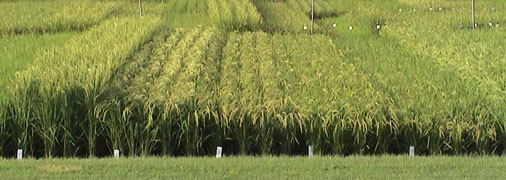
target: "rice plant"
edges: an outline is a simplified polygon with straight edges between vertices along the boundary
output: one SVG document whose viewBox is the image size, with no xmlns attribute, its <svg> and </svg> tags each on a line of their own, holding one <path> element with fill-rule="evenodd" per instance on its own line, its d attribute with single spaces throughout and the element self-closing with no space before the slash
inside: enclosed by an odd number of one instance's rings
<svg viewBox="0 0 506 180">
<path fill-rule="evenodd" d="M 262 19 L 257 11 L 256 7 L 250 1 L 246 0 L 227 0 L 223 1 L 213 0 L 208 0 L 208 6 L 210 17 L 216 26 L 222 29 L 229 31 L 235 30 L 244 31 L 253 30 L 258 29 Z"/>
<path fill-rule="evenodd" d="M 42 54 L 33 65 L 17 75 L 14 81 L 8 86 L 9 90 L 8 115 L 19 129 L 24 129 L 20 134 L 28 134 L 27 129 L 33 131 L 33 138 L 40 138 L 43 143 L 44 156 L 53 156 L 57 143 L 66 146 L 72 146 L 71 151 L 58 153 L 66 156 L 74 154 L 81 148 L 86 148 L 87 155 L 91 156 L 95 155 L 97 147 L 97 139 L 101 130 L 100 112 L 97 106 L 106 91 L 105 87 L 113 73 L 115 68 L 131 55 L 143 42 L 147 40 L 156 29 L 159 24 L 158 19 L 153 17 L 144 17 L 141 22 L 136 19 L 111 19 L 83 34 L 68 41 L 63 47 L 49 50 Z M 34 141 L 30 142 L 17 136 L 17 145 L 25 147 L 35 146 Z M 32 148 L 26 148 L 26 153 L 35 155 L 37 150 Z M 47 69 L 58 69 L 58 71 L 47 71 Z"/>
<path fill-rule="evenodd" d="M 119 7 L 116 3 L 99 3 L 72 1 L 73 2 L 63 1 L 43 1 L 41 2 L 0 2 L 0 6 L 3 10 L 0 14 L 0 34 L 24 34 L 29 33 L 34 34 L 40 34 L 50 32 L 57 32 L 73 30 L 81 31 L 99 23 L 108 18 L 118 13 Z"/>
</svg>

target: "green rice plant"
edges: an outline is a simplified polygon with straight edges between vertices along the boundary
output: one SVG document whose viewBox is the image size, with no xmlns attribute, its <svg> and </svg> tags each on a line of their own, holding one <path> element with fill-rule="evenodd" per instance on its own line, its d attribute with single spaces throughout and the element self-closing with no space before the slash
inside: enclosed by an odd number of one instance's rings
<svg viewBox="0 0 506 180">
<path fill-rule="evenodd" d="M 44 1 L 40 2 L 0 2 L 0 7 L 5 10 L 0 13 L 1 20 L 0 21 L 0 34 L 16 34 L 37 33 L 55 32 L 75 30 L 81 31 L 99 23 L 117 13 L 119 8 L 117 4 L 113 3 L 74 2 L 60 1 Z M 32 7 L 39 7 L 35 9 Z"/>
<path fill-rule="evenodd" d="M 237 30 L 242 31 L 248 31 L 258 29 L 262 19 L 256 8 L 250 1 L 246 0 L 233 1 L 231 0 L 220 1 L 216 0 L 208 0 L 208 6 L 210 17 L 216 26 L 223 29 L 227 31 Z"/>
<path fill-rule="evenodd" d="M 6 144 L 9 140 L 10 135 L 8 133 L 7 121 L 6 114 L 4 107 L 5 102 L 3 100 L 1 101 L 0 102 L 0 156 L 4 157 L 7 155 L 5 154 L 4 153 L 4 146 L 8 146 Z M 7 149 L 6 147 L 5 149 Z"/>
<path fill-rule="evenodd" d="M 208 8 L 206 3 L 203 3 L 197 0 L 180 1 L 174 0 L 169 0 L 167 3 L 168 8 L 167 10 L 171 13 L 205 13 L 209 10 L 206 9 Z"/>
<path fill-rule="evenodd" d="M 343 5 L 339 4 L 333 5 L 330 0 L 317 0 L 315 1 L 314 2 L 314 17 L 315 19 L 319 19 L 337 16 L 341 13 L 336 8 Z M 290 9 L 295 9 L 299 10 L 301 14 L 305 14 L 308 18 L 311 18 L 311 1 L 303 0 L 288 0 L 285 2 Z"/>
<path fill-rule="evenodd" d="M 403 132 L 410 132 L 414 136 L 405 139 L 418 139 L 415 144 L 424 144 L 421 151 L 431 153 L 453 153 L 476 152 L 476 144 L 482 144 L 463 137 L 468 137 L 475 125 L 484 120 L 483 116 L 493 119 L 489 114 L 494 114 L 495 110 L 487 101 L 482 90 L 477 82 L 469 81 L 467 77 L 462 78 L 457 72 L 463 70 L 468 71 L 467 67 L 457 70 L 446 70 L 450 67 L 433 66 L 454 58 L 449 56 L 434 55 L 435 49 L 431 49 L 434 39 L 441 40 L 449 40 L 445 35 L 436 33 L 453 31 L 451 26 L 441 19 L 436 23 L 430 22 L 428 26 L 420 26 L 419 16 L 398 15 L 388 21 L 393 24 L 387 24 L 381 35 L 388 36 L 374 41 L 382 45 L 381 51 L 369 50 L 360 50 L 359 52 L 371 52 L 375 57 L 366 59 L 378 60 L 378 66 L 371 66 L 369 61 L 357 61 L 365 71 L 378 73 L 392 71 L 381 77 L 397 73 L 405 74 L 399 78 L 387 78 L 386 86 L 374 86 L 381 87 L 392 87 L 388 91 L 391 97 L 400 96 L 393 99 L 396 104 L 397 117 L 401 117 L 406 124 L 399 124 Z M 438 14 L 425 14 L 433 19 L 451 17 L 452 21 L 458 22 L 457 16 L 442 16 Z M 377 54 L 396 54 L 397 58 L 382 58 Z M 417 50 L 409 48 L 405 51 L 401 50 L 408 44 L 413 45 Z M 368 41 L 364 44 L 353 42 L 359 46 L 366 46 L 366 44 L 375 44 Z M 439 50 L 452 48 L 442 47 L 438 45 L 433 46 Z M 418 51 L 423 50 L 425 54 L 407 52 L 412 51 Z M 451 67 L 463 65 L 461 61 Z M 492 135 L 495 128 L 488 127 Z M 428 41 L 419 41 L 421 36 Z M 461 13 L 459 11 L 452 11 L 451 14 Z M 476 117 L 480 117 L 480 121 L 475 122 Z M 411 67 L 416 63 L 417 70 Z M 445 84 L 444 88 L 436 84 Z M 484 89 L 496 89 L 492 86 Z M 487 135 L 475 135 L 484 138 Z M 405 131 L 405 128 L 416 128 Z M 466 39 L 462 35 L 459 39 Z M 410 61 L 404 61 L 400 59 L 407 59 Z M 491 140 L 479 140 L 486 142 Z M 438 60 L 434 63 L 433 58 Z M 360 49 L 358 48 L 346 48 L 350 49 Z M 449 53 L 453 54 L 463 54 L 461 53 Z M 409 125 L 415 123 L 420 125 Z M 393 42 L 400 42 L 401 45 Z M 434 94 L 428 97 L 427 94 Z M 391 33 L 394 28 L 395 33 Z M 393 35 L 395 39 L 390 39 Z M 414 84 L 409 86 L 405 84 Z"/>
<path fill-rule="evenodd" d="M 224 49 L 223 66 L 223 75 L 221 82 L 222 114 L 226 115 L 223 119 L 231 126 L 233 136 L 237 139 L 238 152 L 242 154 L 250 153 L 252 147 L 256 146 L 260 147 L 262 153 L 293 153 L 293 147 L 299 147 L 307 139 L 307 143 L 316 147 L 317 152 L 323 153 L 324 149 L 329 145 L 325 143 L 328 137 L 322 134 L 328 133 L 329 122 L 336 121 L 336 126 L 341 119 L 331 119 L 321 115 L 313 115 L 319 112 L 332 111 L 335 107 L 331 104 L 328 109 L 321 108 L 329 104 L 328 100 L 337 100 L 343 96 L 335 96 L 336 99 L 330 98 L 330 92 L 341 92 L 332 90 L 333 85 L 329 82 L 334 76 L 333 69 L 340 67 L 344 70 L 351 69 L 346 65 L 335 61 L 335 57 L 340 57 L 331 41 L 326 36 L 318 36 L 314 39 L 309 35 L 291 36 L 270 36 L 260 33 L 247 33 L 239 35 L 232 32 Z M 365 129 L 356 131 L 357 142 L 362 143 L 364 147 L 368 143 L 364 137 L 369 133 L 363 125 L 350 124 L 351 127 Z M 337 148 L 346 142 L 335 142 L 328 142 L 336 148 L 336 152 L 343 153 Z M 314 45 L 314 48 L 307 49 L 308 45 Z M 304 67 L 319 67 L 310 69 Z M 357 84 L 356 89 L 362 85 Z M 313 94 L 307 92 L 319 92 Z M 280 143 L 275 145 L 276 140 Z M 320 99 L 314 102 L 315 98 Z M 381 130 L 374 133 L 381 133 Z"/>
<path fill-rule="evenodd" d="M 273 3 L 267 2 L 265 3 L 258 3 L 257 7 L 258 11 L 261 15 L 262 19 L 262 29 L 267 32 L 276 33 L 309 33 L 309 29 L 311 24 L 311 19 L 297 9 L 291 9 L 284 3 Z"/>
<path fill-rule="evenodd" d="M 502 65 L 501 57 L 493 54 L 501 54 L 502 49 L 492 48 L 497 47 L 495 42 L 487 44 L 478 41 L 482 38 L 487 38 L 487 34 L 495 32 L 465 32 L 449 35 L 444 32 L 453 31 L 451 27 L 441 21 L 420 30 L 420 28 L 412 28 L 419 21 L 413 18 L 410 18 L 400 22 L 405 29 L 395 28 L 389 29 L 388 34 L 400 38 L 402 36 L 404 40 L 400 42 L 413 48 L 419 55 L 429 57 L 442 69 L 447 69 L 456 73 L 456 76 L 460 78 L 463 84 L 464 90 L 462 90 L 462 86 L 454 86 L 453 90 L 447 96 L 451 96 L 455 95 L 459 96 L 459 101 L 449 101 L 455 103 L 455 108 L 447 111 L 452 112 L 450 116 L 457 119 L 443 121 L 441 125 L 448 128 L 443 128 L 439 133 L 445 144 L 449 144 L 444 148 L 456 153 L 461 153 L 470 149 L 475 149 L 477 144 L 482 154 L 488 148 L 482 145 L 485 142 L 489 142 L 496 141 L 497 138 L 490 136 L 496 133 L 497 128 L 492 128 L 493 124 L 504 124 L 497 117 L 491 114 L 500 114 L 501 110 L 497 109 L 497 104 L 502 104 L 505 99 L 501 96 L 492 95 L 500 91 L 502 86 L 499 79 L 502 70 L 497 71 L 493 70 Z M 427 16 L 437 20 L 443 18 L 439 15 L 435 14 L 428 14 Z M 477 45 L 462 46 L 472 41 L 476 41 Z M 454 22 L 458 22 L 458 16 L 450 16 Z M 437 38 L 423 37 L 423 34 L 430 34 Z M 483 127 L 483 122 L 487 122 L 492 126 Z M 418 43 L 412 43 L 412 38 L 417 38 Z M 465 138 L 469 134 L 477 138 Z M 487 72 L 496 72 L 492 76 Z M 461 14 L 460 10 L 452 13 Z M 468 98 L 463 98 L 463 96 L 468 96 Z"/>
<path fill-rule="evenodd" d="M 69 32 L 68 33 L 64 33 L 41 35 L 28 35 L 8 36 L 4 36 L 0 37 L 0 53 L 2 56 L 0 59 L 0 64 L 3 64 L 0 68 L 0 85 L 5 86 L 9 80 L 15 76 L 15 72 L 23 69 L 35 60 L 39 52 L 47 48 L 61 46 L 65 42 L 72 37 L 77 34 Z M 0 90 L 0 99 L 5 100 L 6 96 L 6 91 L 4 88 Z"/>
<path fill-rule="evenodd" d="M 147 89 L 147 98 L 143 103 L 145 107 L 149 107 L 154 110 L 150 112 L 155 117 L 161 117 L 158 122 L 163 129 L 161 132 L 161 141 L 163 152 L 169 155 L 173 153 L 173 149 L 177 148 L 178 142 L 177 136 L 180 132 L 175 125 L 178 121 L 178 112 L 172 108 L 169 93 L 173 83 L 175 83 L 174 78 L 181 68 L 181 60 L 186 56 L 188 52 L 187 50 L 199 36 L 201 30 L 197 29 L 192 30 L 178 29 L 174 35 L 167 39 L 164 46 L 158 50 L 161 54 L 165 54 L 162 56 L 154 56 L 156 61 L 163 62 L 160 70 L 159 77 L 153 79 L 153 86 Z M 156 123 L 158 121 L 152 121 Z"/>
<path fill-rule="evenodd" d="M 163 15 L 166 20 L 168 25 L 172 28 L 194 28 L 200 26 L 208 26 L 213 24 L 209 19 L 209 14 L 208 3 L 197 0 L 180 1 L 176 0 L 169 0 L 165 6 L 164 4 L 165 9 Z"/>
</svg>

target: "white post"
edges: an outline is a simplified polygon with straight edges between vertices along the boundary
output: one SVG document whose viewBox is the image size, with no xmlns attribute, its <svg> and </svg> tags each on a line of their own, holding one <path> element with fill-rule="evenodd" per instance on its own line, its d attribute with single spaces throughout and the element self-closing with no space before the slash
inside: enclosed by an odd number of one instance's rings
<svg viewBox="0 0 506 180">
<path fill-rule="evenodd" d="M 139 14 L 141 17 L 142 15 L 142 9 L 141 0 L 138 0 Z"/>
<path fill-rule="evenodd" d="M 409 146 L 409 155 L 410 157 L 414 157 L 415 153 L 415 147 L 413 146 Z"/>
<path fill-rule="evenodd" d="M 114 157 L 115 159 L 119 159 L 120 155 L 120 151 L 118 150 L 114 150 Z"/>
<path fill-rule="evenodd" d="M 475 2 L 476 1 L 472 0 L 472 28 L 475 29 L 476 27 L 475 11 Z"/>
<path fill-rule="evenodd" d="M 309 33 L 313 34 L 314 22 L 314 0 L 312 0 L 311 5 L 311 32 Z"/>
<path fill-rule="evenodd" d="M 23 150 L 22 149 L 18 149 L 17 152 L 17 159 L 22 159 L 23 157 Z"/>
<path fill-rule="evenodd" d="M 217 149 L 216 154 L 216 158 L 221 158 L 222 156 L 222 147 L 218 146 Z"/>
<path fill-rule="evenodd" d="M 309 146 L 308 149 L 308 156 L 311 157 L 313 156 L 313 152 L 314 152 L 313 146 Z"/>
</svg>

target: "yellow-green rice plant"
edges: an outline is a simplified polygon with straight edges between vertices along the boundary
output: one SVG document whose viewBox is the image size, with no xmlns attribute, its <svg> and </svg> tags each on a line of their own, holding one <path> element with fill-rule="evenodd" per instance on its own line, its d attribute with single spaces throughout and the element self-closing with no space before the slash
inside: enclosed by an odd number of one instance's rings
<svg viewBox="0 0 506 180">
<path fill-rule="evenodd" d="M 242 120 L 243 108 L 241 101 L 242 92 L 244 88 L 240 78 L 242 75 L 242 61 L 240 57 L 243 52 L 241 48 L 243 43 L 245 43 L 241 35 L 237 33 L 231 33 L 228 37 L 227 43 L 223 49 L 223 54 L 221 62 L 222 66 L 219 88 L 219 111 L 221 115 L 221 118 L 224 124 L 224 129 L 226 137 L 231 139 L 236 142 L 242 141 L 242 153 L 246 153 L 244 148 L 247 141 L 237 135 L 241 135 L 241 130 L 240 121 Z"/>
<path fill-rule="evenodd" d="M 272 110 L 271 103 L 267 102 L 270 100 L 266 93 L 270 90 L 270 92 L 275 91 L 273 84 L 268 78 L 273 76 L 272 62 L 274 57 L 272 50 L 272 37 L 264 33 L 256 33 L 256 52 L 258 68 L 257 77 L 260 81 L 258 85 L 259 91 L 259 107 L 257 111 L 257 115 L 258 119 L 254 126 L 260 130 L 257 130 L 256 144 L 260 150 L 260 154 L 265 155 L 272 153 L 274 142 L 274 135 L 275 121 L 272 120 L 272 114 L 270 111 Z"/>
<path fill-rule="evenodd" d="M 217 42 L 220 36 L 217 30 L 212 28 L 208 29 L 196 28 L 192 32 L 196 32 L 194 39 L 188 39 L 194 42 L 186 42 L 182 41 L 179 52 L 174 52 L 173 56 L 169 57 L 179 68 L 171 77 L 172 83 L 167 87 L 165 92 L 160 92 L 167 96 L 167 101 L 162 103 L 164 113 L 170 115 L 169 118 L 174 118 L 172 122 L 179 130 L 176 136 L 179 148 L 184 149 L 187 155 L 195 155 L 202 154 L 203 144 L 206 139 L 204 132 L 211 109 L 214 111 L 215 107 L 208 106 L 211 104 L 206 104 L 207 95 L 200 91 L 200 88 L 208 89 L 212 90 L 214 88 L 212 84 L 201 83 L 210 81 L 206 79 L 201 80 L 201 78 L 207 78 L 199 76 L 208 68 L 204 68 L 204 64 L 208 60 L 208 52 L 212 51 L 211 45 Z"/>
<path fill-rule="evenodd" d="M 217 30 L 212 29 L 210 33 L 211 37 L 208 41 L 207 50 L 204 60 L 201 60 L 202 65 L 196 80 L 196 88 L 195 92 L 196 104 L 196 110 L 200 117 L 201 123 L 198 124 L 202 128 L 203 134 L 206 138 L 203 140 L 205 144 L 204 145 L 203 153 L 208 154 L 213 154 L 218 146 L 222 145 L 225 139 L 225 135 L 223 133 L 224 125 L 220 118 L 219 109 L 219 87 L 221 67 L 221 63 L 222 49 L 226 42 L 226 34 Z"/>
<path fill-rule="evenodd" d="M 242 90 L 239 102 L 243 108 L 240 112 L 239 118 L 234 121 L 234 133 L 238 143 L 240 154 L 248 154 L 254 145 L 259 145 L 256 142 L 260 135 L 252 133 L 260 133 L 262 130 L 258 128 L 264 128 L 263 123 L 266 111 L 263 106 L 264 99 L 263 80 L 260 74 L 262 70 L 260 63 L 265 60 L 260 54 L 265 53 L 271 49 L 261 49 L 270 46 L 264 42 L 270 38 L 265 33 L 255 32 L 253 33 L 247 33 L 241 34 L 242 38 L 241 48 L 242 52 L 238 58 L 243 61 L 240 69 L 239 82 Z M 268 152 L 267 148 L 264 143 L 262 152 L 264 153 Z M 263 52 L 260 50 L 266 50 Z"/>
<path fill-rule="evenodd" d="M 279 129 L 280 137 L 280 144 L 284 153 L 292 153 L 293 148 L 298 145 L 305 143 L 303 142 L 298 142 L 297 135 L 301 130 L 297 124 L 299 120 L 298 108 L 294 104 L 294 100 L 291 96 L 294 92 L 294 84 L 299 81 L 300 77 L 294 70 L 294 63 L 298 60 L 292 57 L 298 52 L 292 52 L 292 47 L 297 45 L 290 42 L 291 36 L 282 36 L 276 35 L 272 37 L 274 46 L 273 50 L 277 58 L 274 59 L 275 79 L 273 80 L 276 86 L 280 90 L 274 100 L 277 100 L 277 104 L 273 112 L 282 128 Z"/>
<path fill-rule="evenodd" d="M 230 124 L 230 121 L 237 118 L 240 110 L 240 103 L 239 103 L 241 88 L 239 82 L 238 75 L 240 75 L 240 66 L 241 66 L 239 58 L 241 52 L 240 47 L 242 42 L 240 41 L 242 40 L 239 34 L 233 33 L 229 35 L 226 46 L 224 47 L 222 61 L 222 73 L 220 81 L 220 87 L 219 91 L 220 101 L 220 107 L 221 117 L 225 124 Z"/>
<path fill-rule="evenodd" d="M 203 63 L 207 60 L 206 58 L 210 42 L 214 40 L 218 34 L 217 30 L 213 29 L 204 29 L 200 36 L 188 50 L 188 55 L 180 61 L 182 69 L 177 80 L 173 85 L 170 98 L 171 105 L 179 111 L 179 115 L 181 119 L 180 125 L 181 131 L 179 142 L 184 144 L 184 148 L 187 155 L 197 155 L 202 153 L 204 139 L 205 137 L 203 131 L 205 123 L 205 118 L 198 111 L 199 107 L 197 107 L 199 100 L 197 94 L 196 95 L 198 86 L 209 86 L 209 84 L 199 84 L 200 74 L 201 70 L 203 70 Z"/>
<path fill-rule="evenodd" d="M 152 97 L 150 93 L 156 90 L 156 82 L 158 78 L 167 73 L 164 69 L 167 63 L 173 62 L 168 58 L 178 52 L 173 50 L 178 47 L 180 42 L 188 41 L 188 38 L 196 38 L 189 34 L 190 30 L 178 29 L 169 36 L 161 46 L 154 51 L 153 58 L 154 63 L 143 73 L 147 74 L 140 77 L 147 77 L 147 79 L 139 79 L 137 87 L 143 91 L 135 93 L 137 97 L 141 95 L 142 99 L 136 98 L 138 103 L 143 103 L 143 106 L 148 110 L 146 115 L 149 117 L 158 118 L 158 121 L 152 121 L 152 127 L 158 127 L 161 129 L 158 136 L 162 152 L 167 155 L 171 155 L 173 150 L 176 146 L 176 140 L 177 132 L 173 127 L 174 118 L 164 111 L 164 107 L 159 104 L 151 102 L 150 101 Z M 164 82 L 159 82 L 157 83 L 161 84 Z"/>
<path fill-rule="evenodd" d="M 297 128 L 306 136 L 305 142 L 300 142 L 305 145 L 309 145 L 314 147 L 315 154 L 321 154 L 323 148 L 324 136 L 322 124 L 325 120 L 315 108 L 321 105 L 316 105 L 319 98 L 325 99 L 326 98 L 323 94 L 317 93 L 324 89 L 320 86 L 319 79 L 322 74 L 312 71 L 308 66 L 320 67 L 318 65 L 320 60 L 325 61 L 329 58 L 325 55 L 323 56 L 314 54 L 327 47 L 327 45 L 333 46 L 327 39 L 320 36 L 311 37 L 306 35 L 293 35 L 295 36 L 277 37 L 283 42 L 286 53 L 284 55 L 285 63 L 289 63 L 284 74 L 287 86 L 287 93 L 297 109 L 298 118 L 294 123 L 298 124 Z M 312 42 L 311 38 L 319 39 Z M 337 53 L 332 50 L 328 53 Z M 325 84 L 330 82 L 321 82 Z M 320 48 L 313 48 L 316 46 Z"/>
<path fill-rule="evenodd" d="M 161 115 L 154 109 L 145 103 L 148 98 L 148 91 L 155 80 L 160 74 L 169 50 L 178 42 L 182 35 L 181 31 L 176 31 L 168 37 L 168 31 L 163 31 L 154 37 L 153 41 L 147 44 L 133 56 L 132 60 L 126 63 L 118 70 L 119 74 L 115 77 L 111 87 L 112 95 L 111 104 L 115 105 L 110 108 L 107 118 L 109 118 L 106 125 L 106 135 L 110 140 L 113 148 L 118 149 L 126 155 L 133 156 L 146 156 L 150 154 L 154 148 L 160 141 L 157 136 L 164 127 L 159 123 L 155 123 L 154 119 L 158 120 Z M 168 138 L 163 138 L 164 140 L 171 140 Z"/>
<path fill-rule="evenodd" d="M 103 104 L 110 105 L 108 109 L 106 124 L 105 135 L 111 141 L 112 149 L 118 149 L 126 155 L 136 156 L 139 155 L 145 156 L 149 154 L 157 142 L 156 137 L 159 127 L 153 125 L 147 126 L 149 117 L 144 103 L 147 94 L 146 92 L 147 86 L 153 83 L 154 78 L 158 76 L 160 69 L 160 62 L 154 60 L 154 56 L 162 56 L 158 50 L 164 46 L 168 32 L 164 31 L 155 36 L 151 42 L 143 46 L 141 50 L 134 55 L 131 61 L 127 62 L 116 71 L 120 72 L 115 76 L 110 88 L 112 93 L 110 102 L 107 101 Z M 118 127 L 127 127 L 125 128 L 116 128 Z"/>
<path fill-rule="evenodd" d="M 184 38 L 170 51 L 166 59 L 168 62 L 164 65 L 160 77 L 155 80 L 154 84 L 154 88 L 150 91 L 150 95 L 147 103 L 160 110 L 163 118 L 169 126 L 173 126 L 174 130 L 178 130 L 174 137 L 170 137 L 174 141 L 168 141 L 172 144 L 165 144 L 165 147 L 174 146 L 173 142 L 180 148 L 186 148 L 188 154 L 199 153 L 201 140 L 198 140 L 198 134 L 192 134 L 192 132 L 198 133 L 199 129 L 194 129 L 193 123 L 197 123 L 199 117 L 194 109 L 195 107 L 189 102 L 189 98 L 193 95 L 195 86 L 193 76 L 199 68 L 197 67 L 201 64 L 196 64 L 195 59 L 203 55 L 196 52 L 207 42 L 207 38 L 202 38 L 201 35 L 205 35 L 206 32 L 200 28 L 195 28 L 185 34 Z M 190 149 L 191 145 L 197 146 Z"/>
<path fill-rule="evenodd" d="M 107 93 L 106 85 L 113 75 L 116 68 L 132 55 L 141 44 L 149 39 L 154 31 L 159 27 L 160 21 L 154 17 L 144 17 L 142 18 L 114 18 L 105 22 L 101 25 L 91 29 L 82 35 L 69 40 L 63 47 L 50 50 L 40 56 L 36 62 L 26 70 L 18 74 L 14 83 L 9 86 L 10 97 L 8 105 L 13 107 L 11 112 L 8 112 L 15 122 L 31 124 L 41 142 L 22 142 L 24 138 L 20 137 L 20 144 L 44 144 L 44 152 L 46 156 L 52 156 L 55 144 L 61 138 L 70 142 L 58 142 L 73 147 L 74 154 L 78 149 L 86 149 L 86 155 L 91 156 L 95 155 L 97 146 L 96 140 L 101 130 L 101 113 L 106 113 L 96 106 L 103 101 Z M 71 136 L 71 138 L 63 138 L 63 136 Z M 34 153 L 32 148 L 28 153 Z M 72 154 L 71 151 L 63 154 Z"/>
</svg>

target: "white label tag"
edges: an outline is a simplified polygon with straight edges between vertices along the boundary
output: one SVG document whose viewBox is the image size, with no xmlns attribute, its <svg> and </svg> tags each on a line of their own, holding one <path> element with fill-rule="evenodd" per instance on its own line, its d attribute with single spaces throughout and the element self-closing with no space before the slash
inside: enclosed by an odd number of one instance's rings
<svg viewBox="0 0 506 180">
<path fill-rule="evenodd" d="M 221 158 L 222 156 L 222 147 L 218 146 L 216 152 L 216 156 L 217 158 Z"/>
<path fill-rule="evenodd" d="M 415 153 L 415 147 L 414 146 L 410 146 L 409 149 L 409 155 L 410 157 L 414 157 Z"/>
<path fill-rule="evenodd" d="M 313 156 L 313 152 L 314 152 L 313 146 L 309 146 L 308 149 L 308 153 L 309 157 L 312 157 Z"/>
<path fill-rule="evenodd" d="M 18 149 L 17 152 L 17 159 L 22 159 L 23 157 L 23 150 L 22 149 Z"/>
<path fill-rule="evenodd" d="M 114 150 L 114 157 L 117 159 L 119 159 L 120 153 L 120 151 L 118 150 Z"/>
</svg>

